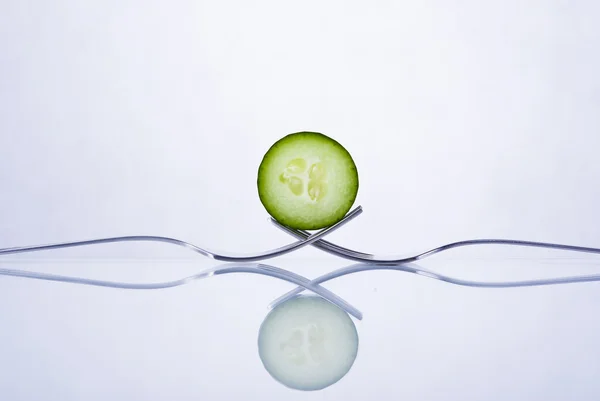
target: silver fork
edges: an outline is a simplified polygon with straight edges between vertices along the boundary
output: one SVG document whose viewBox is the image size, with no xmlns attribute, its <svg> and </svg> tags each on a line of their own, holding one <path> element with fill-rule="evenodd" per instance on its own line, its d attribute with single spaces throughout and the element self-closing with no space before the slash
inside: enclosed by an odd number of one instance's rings
<svg viewBox="0 0 600 401">
<path fill-rule="evenodd" d="M 293 243 L 271 250 L 264 251 L 251 254 L 241 255 L 226 254 L 208 250 L 184 241 L 168 237 L 152 236 L 127 236 L 104 238 L 81 241 L 19 247 L 7 248 L 0 248 L 0 255 L 14 254 L 57 249 L 92 245 L 105 243 L 128 242 L 162 242 L 180 246 L 189 249 L 207 257 L 220 261 L 229 262 L 251 262 L 268 259 L 284 255 L 308 245 L 335 231 L 361 214 L 363 210 L 361 206 L 357 206 L 340 221 L 335 224 L 313 234 L 309 234 L 305 237 Z"/>
<path fill-rule="evenodd" d="M 312 245 L 317 248 L 340 257 L 359 262 L 374 264 L 383 264 L 392 265 L 403 264 L 417 261 L 440 252 L 460 247 L 478 245 L 507 245 L 553 249 L 580 252 L 593 253 L 600 254 L 600 248 L 585 247 L 552 243 L 504 239 L 475 239 L 455 242 L 447 244 L 412 255 L 406 256 L 379 256 L 372 254 L 351 250 L 332 243 L 325 240 L 314 241 Z M 308 231 L 294 229 L 286 226 L 274 219 L 270 218 L 271 223 L 285 232 L 299 239 L 305 239 L 311 236 Z"/>
</svg>

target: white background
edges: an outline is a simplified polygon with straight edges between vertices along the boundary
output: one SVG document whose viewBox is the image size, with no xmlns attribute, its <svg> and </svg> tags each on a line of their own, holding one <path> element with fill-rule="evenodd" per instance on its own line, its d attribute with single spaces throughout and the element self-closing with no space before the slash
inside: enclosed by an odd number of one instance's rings
<svg viewBox="0 0 600 401">
<path fill-rule="evenodd" d="M 345 246 L 378 253 L 406 253 L 466 238 L 499 237 L 599 246 L 600 112 L 600 4 L 593 1 L 246 1 L 2 1 L 0 5 L 0 247 L 135 234 L 172 236 L 212 249 L 245 253 L 283 245 L 291 239 L 271 226 L 256 193 L 256 174 L 261 158 L 272 143 L 288 133 L 304 130 L 320 131 L 340 141 L 352 154 L 359 168 L 360 188 L 357 201 L 365 210 L 361 216 L 329 238 Z M 584 348 L 583 329 L 597 338 L 600 328 L 590 320 L 600 299 L 595 284 L 479 294 L 499 302 L 489 315 L 483 299 L 472 298 L 463 314 L 457 311 L 446 325 L 434 319 L 407 334 L 402 318 L 382 319 L 412 298 L 397 295 L 391 288 L 411 288 L 400 274 L 368 276 L 388 283 L 390 292 L 365 293 L 361 279 L 341 280 L 335 289 L 375 306 L 364 313 L 382 317 L 378 324 L 360 323 L 375 336 L 389 335 L 385 348 L 380 338 L 370 345 L 380 347 L 351 372 L 356 387 L 311 394 L 292 393 L 265 377 L 263 388 L 247 375 L 266 375 L 257 362 L 253 336 L 265 312 L 261 305 L 290 287 L 267 279 L 235 278 L 263 285 L 269 292 L 253 299 L 254 315 L 245 319 L 247 300 L 223 295 L 201 298 L 215 307 L 214 315 L 193 316 L 196 309 L 151 311 L 165 302 L 173 306 L 186 293 L 171 289 L 150 302 L 136 292 L 116 296 L 113 291 L 5 278 L 0 280 L 0 319 L 5 343 L 0 346 L 0 399 L 138 399 L 143 400 L 261 398 L 292 396 L 305 400 L 355 396 L 433 400 L 474 399 L 598 399 L 598 348 Z M 197 260 L 201 257 L 168 245 L 128 244 L 3 257 L 3 268 L 26 259 L 169 259 Z M 272 262 L 311 277 L 340 263 L 311 248 Z M 440 292 L 444 285 L 416 277 L 429 302 L 408 310 L 416 316 L 439 304 L 458 305 L 469 296 L 462 287 Z M 429 352 L 405 361 L 406 340 L 418 348 L 452 346 L 443 336 L 449 331 L 480 343 L 467 355 Z M 453 258 L 525 257 L 530 259 L 566 256 L 556 252 L 488 248 L 455 251 Z M 245 337 L 231 336 L 229 344 L 214 345 L 182 341 L 182 322 L 204 334 L 208 320 L 217 340 L 235 330 L 237 320 Z M 120 269 L 106 261 L 106 268 L 71 266 L 70 272 L 119 279 Z M 122 382 L 87 356 L 89 351 L 121 366 Z M 128 365 L 112 352 L 117 339 L 137 348 Z M 165 362 L 140 358 L 156 348 L 178 348 Z M 151 280 L 159 269 L 131 266 L 131 279 Z M 447 384 L 443 391 L 433 392 L 425 364 Z M 74 330 L 86 310 L 93 311 L 97 326 Z M 203 374 L 175 375 L 171 364 L 186 366 L 181 357 Z M 528 313 L 536 317 L 507 339 L 500 329 L 522 324 Z M 582 314 L 550 313 L 556 301 Z M 121 338 L 118 315 L 135 328 Z M 247 366 L 231 360 L 241 352 L 249 353 Z M 486 330 L 464 332 L 463 327 L 487 323 Z M 167 280 L 185 272 L 156 263 L 170 271 Z M 504 305 L 518 295 L 520 302 L 539 306 Z M 40 263 L 36 268 L 60 270 L 61 265 Z M 38 361 L 35 370 L 30 364 L 14 367 L 27 358 Z M 486 384 L 468 382 L 477 371 Z M 211 264 L 200 260 L 186 274 Z M 157 319 L 136 321 L 141 311 Z M 234 320 L 226 325 L 216 314 L 223 313 Z M 112 340 L 95 342 L 99 331 Z M 221 280 L 214 289 L 233 290 Z M 558 351 L 557 359 L 535 359 Z M 82 368 L 65 367 L 70 357 Z M 81 340 L 79 348 L 64 348 Z"/>
</svg>

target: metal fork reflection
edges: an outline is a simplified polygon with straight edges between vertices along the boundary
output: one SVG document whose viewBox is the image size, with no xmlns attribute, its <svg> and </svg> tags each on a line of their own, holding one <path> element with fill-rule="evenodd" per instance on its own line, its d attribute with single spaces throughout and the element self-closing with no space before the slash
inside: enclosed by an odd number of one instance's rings
<svg viewBox="0 0 600 401">
<path fill-rule="evenodd" d="M 363 316 L 360 311 L 341 298 L 325 288 L 317 284 L 312 284 L 309 279 L 289 271 L 270 265 L 255 263 L 227 263 L 181 279 L 171 281 L 151 283 L 140 283 L 118 282 L 83 278 L 22 270 L 0 268 L 0 275 L 58 282 L 123 289 L 147 290 L 172 288 L 210 277 L 219 275 L 235 273 L 246 273 L 263 275 L 286 281 L 300 286 L 304 289 L 311 291 L 332 303 L 361 321 Z"/>
</svg>

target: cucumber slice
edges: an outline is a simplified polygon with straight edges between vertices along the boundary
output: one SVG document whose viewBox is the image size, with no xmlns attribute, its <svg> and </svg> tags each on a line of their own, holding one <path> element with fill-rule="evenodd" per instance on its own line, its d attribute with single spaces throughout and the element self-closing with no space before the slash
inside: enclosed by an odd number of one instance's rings
<svg viewBox="0 0 600 401">
<path fill-rule="evenodd" d="M 269 313 L 262 324 L 259 332 L 258 345 L 259 356 L 267 372 L 277 381 L 289 388 L 306 391 L 321 390 L 337 382 L 347 374 L 353 365 L 358 353 L 359 342 L 357 330 L 351 318 L 341 309 L 320 297 L 310 296 L 299 296 L 283 303 Z"/>
<path fill-rule="evenodd" d="M 284 137 L 271 146 L 265 155 L 259 167 L 257 183 L 260 200 L 270 215 L 281 223 L 292 228 L 310 230 L 320 229 L 334 224 L 342 219 L 350 209 L 356 198 L 359 185 L 357 168 L 349 152 L 335 140 L 323 134 L 314 132 L 297 132 Z"/>
</svg>

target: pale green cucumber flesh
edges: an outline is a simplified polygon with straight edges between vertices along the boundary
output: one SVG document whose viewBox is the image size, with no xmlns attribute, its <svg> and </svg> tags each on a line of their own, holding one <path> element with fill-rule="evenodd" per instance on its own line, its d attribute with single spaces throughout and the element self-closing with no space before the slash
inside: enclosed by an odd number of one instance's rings
<svg viewBox="0 0 600 401">
<path fill-rule="evenodd" d="M 270 215 L 284 225 L 298 229 L 312 230 L 327 227 L 341 220 L 352 206 L 356 198 L 359 185 L 357 168 L 348 151 L 334 139 L 316 132 L 298 132 L 284 137 L 272 145 L 263 158 L 259 168 L 257 184 L 260 200 Z"/>
</svg>

